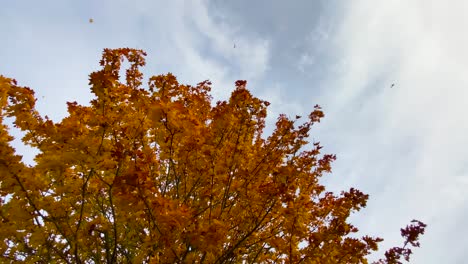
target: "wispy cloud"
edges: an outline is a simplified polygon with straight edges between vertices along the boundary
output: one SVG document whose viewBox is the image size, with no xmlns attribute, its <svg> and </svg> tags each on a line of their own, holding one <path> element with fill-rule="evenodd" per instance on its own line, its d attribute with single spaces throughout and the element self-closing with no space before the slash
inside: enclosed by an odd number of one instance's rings
<svg viewBox="0 0 468 264">
<path fill-rule="evenodd" d="M 254 38 L 241 33 L 240 28 L 228 23 L 222 19 L 222 14 L 209 14 L 206 5 L 201 5 L 198 3 L 187 3 L 185 14 L 189 17 L 186 22 L 187 27 L 186 30 L 187 35 L 193 35 L 199 40 L 201 53 L 196 58 L 190 57 L 189 63 L 195 63 L 203 61 L 204 65 L 195 65 L 193 71 L 207 70 L 206 63 L 210 64 L 208 69 L 212 70 L 207 74 L 213 73 L 211 78 L 215 87 L 219 83 L 225 89 L 230 89 L 232 84 L 223 83 L 222 78 L 231 81 L 239 79 L 246 79 L 252 82 L 260 80 L 268 69 L 269 57 L 269 44 L 268 40 L 260 38 Z"/>
<path fill-rule="evenodd" d="M 379 234 L 388 239 L 383 248 L 399 243 L 399 228 L 414 217 L 427 222 L 429 226 L 427 233 L 422 240 L 422 248 L 415 251 L 414 263 L 441 263 L 437 256 L 444 256 L 443 262 L 455 263 L 463 245 L 453 245 L 450 240 L 461 240 L 468 229 L 459 225 L 458 232 L 447 235 L 456 218 L 468 216 L 462 212 L 468 209 L 466 192 L 468 151 L 465 147 L 468 143 L 468 122 L 465 116 L 464 107 L 468 101 L 468 79 L 466 75 L 468 54 L 465 48 L 468 40 L 464 33 L 467 20 L 462 16 L 468 9 L 464 2 L 454 0 L 451 4 L 395 1 L 377 2 L 363 0 L 354 2 L 347 8 L 338 33 L 329 52 L 339 54 L 334 62 L 338 67 L 322 85 L 331 87 L 320 99 L 328 111 L 327 119 L 320 131 L 325 142 L 331 143 L 327 149 L 338 153 L 338 160 L 328 183 L 336 189 L 342 189 L 347 186 L 356 185 L 371 194 L 370 207 L 354 218 L 366 233 Z M 438 255 L 433 252 L 444 250 L 445 254 Z M 439 238 L 440 234 L 446 234 L 446 239 Z"/>
</svg>

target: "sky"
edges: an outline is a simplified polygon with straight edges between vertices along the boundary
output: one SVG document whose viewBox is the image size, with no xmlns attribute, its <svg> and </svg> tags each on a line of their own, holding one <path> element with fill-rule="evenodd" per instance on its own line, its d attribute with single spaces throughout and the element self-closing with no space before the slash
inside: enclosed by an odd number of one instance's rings
<svg viewBox="0 0 468 264">
<path fill-rule="evenodd" d="M 103 48 L 131 47 L 146 50 L 147 65 L 143 70 L 147 77 L 172 72 L 181 83 L 194 84 L 210 78 L 215 101 L 228 99 L 236 80 L 248 80 L 247 87 L 254 95 L 271 103 L 267 120 L 270 130 L 280 112 L 290 116 L 308 114 L 316 103 L 321 105 L 326 117 L 312 129 L 311 139 L 322 142 L 324 152 L 338 155 L 331 172 L 322 179 L 329 189 L 337 192 L 355 187 L 370 195 L 367 207 L 350 218 L 362 233 L 382 237 L 386 240 L 379 245 L 383 250 L 401 244 L 400 229 L 416 218 L 428 225 L 420 247 L 414 250 L 411 263 L 465 263 L 468 233 L 468 186 L 468 124 L 465 107 L 468 103 L 468 15 L 468 2 L 460 0 L 438 1 L 431 0 L 279 1 L 214 0 L 208 1 L 102 0 L 22 1 L 3 1 L 0 14 L 0 74 L 17 80 L 19 85 L 33 87 L 38 98 L 37 107 L 40 113 L 58 121 L 67 115 L 65 101 L 75 101 L 86 105 L 93 98 L 88 85 L 88 74 L 98 69 Z M 26 163 L 31 163 L 35 153 L 16 140 L 14 144 Z"/>
</svg>

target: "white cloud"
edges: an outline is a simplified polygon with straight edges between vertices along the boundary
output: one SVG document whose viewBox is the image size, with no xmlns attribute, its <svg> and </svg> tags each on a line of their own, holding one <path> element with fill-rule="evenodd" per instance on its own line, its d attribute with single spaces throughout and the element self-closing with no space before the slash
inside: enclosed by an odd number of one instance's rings
<svg viewBox="0 0 468 264">
<path fill-rule="evenodd" d="M 384 247 L 399 244 L 399 229 L 413 218 L 417 218 L 428 223 L 427 231 L 422 240 L 422 247 L 414 251 L 413 263 L 455 263 L 457 256 L 450 253 L 453 246 L 448 239 L 439 239 L 442 234 L 448 237 L 447 231 L 457 217 L 467 217 L 457 213 L 468 208 L 466 193 L 468 150 L 468 121 L 465 114 L 465 107 L 468 103 L 467 52 L 468 37 L 464 33 L 468 21 L 464 15 L 468 11 L 467 4 L 461 1 L 446 3 L 431 1 L 393 1 L 379 2 L 363 0 L 351 3 L 346 11 L 338 34 L 334 40 L 334 48 L 330 51 L 339 54 L 337 61 L 338 69 L 323 85 L 331 88 L 320 100 L 326 108 L 326 120 L 321 130 L 323 139 L 331 143 L 331 152 L 337 152 L 339 157 L 329 183 L 336 188 L 358 185 L 371 194 L 369 208 L 353 218 L 362 226 L 363 233 L 377 234 L 387 238 Z M 458 232 L 450 234 L 452 240 L 460 240 L 468 229 L 461 225 Z M 444 251 L 444 259 L 438 258 L 437 251 Z M 395 83 L 395 87 L 390 88 L 391 83 Z"/>
<path fill-rule="evenodd" d="M 253 95 L 261 99 L 267 101 L 272 105 L 268 109 L 268 115 L 267 117 L 268 121 L 272 121 L 276 122 L 276 120 L 280 114 L 285 114 L 292 115 L 299 114 L 304 111 L 301 106 L 297 102 L 293 101 L 289 101 L 285 100 L 285 96 L 287 92 L 283 85 L 278 83 L 274 83 L 274 84 L 256 94 L 259 95 Z"/>
<path fill-rule="evenodd" d="M 206 38 L 205 45 L 210 51 L 203 59 L 218 57 L 216 68 L 221 68 L 222 64 L 232 66 L 229 72 L 232 77 L 237 71 L 240 79 L 245 79 L 253 82 L 262 78 L 264 73 L 268 70 L 269 55 L 269 42 L 265 39 L 248 37 L 241 32 L 239 27 L 226 24 L 222 19 L 218 21 L 214 21 L 214 17 L 222 18 L 224 14 L 209 14 L 206 5 L 195 4 L 193 3 L 187 5 L 186 14 L 193 14 L 188 23 L 193 22 L 193 26 L 188 28 L 198 33 L 200 38 Z"/>
<path fill-rule="evenodd" d="M 322 64 L 318 57 L 323 54 L 324 50 L 328 49 L 327 45 L 329 41 L 330 36 L 333 32 L 333 28 L 334 24 L 333 21 L 327 21 L 322 14 L 319 18 L 317 23 L 312 31 L 302 40 L 304 42 L 298 42 L 293 45 L 294 48 L 297 48 L 304 45 L 304 44 L 310 48 L 310 50 L 307 50 L 299 56 L 298 62 L 296 66 L 300 72 L 305 73 L 307 72 L 307 70 L 314 66 L 321 67 L 316 64 Z M 338 67 L 335 66 L 336 70 L 343 67 L 343 61 L 341 65 L 337 65 Z"/>
<path fill-rule="evenodd" d="M 304 73 L 305 72 L 305 68 L 314 64 L 315 63 L 315 59 L 314 56 L 308 53 L 303 53 L 300 58 L 297 66 L 300 71 Z"/>
</svg>

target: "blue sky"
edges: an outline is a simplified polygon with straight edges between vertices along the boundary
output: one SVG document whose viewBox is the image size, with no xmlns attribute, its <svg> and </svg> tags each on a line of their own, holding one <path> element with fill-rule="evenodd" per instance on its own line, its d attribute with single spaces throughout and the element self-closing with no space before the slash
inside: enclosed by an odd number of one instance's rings
<svg viewBox="0 0 468 264">
<path fill-rule="evenodd" d="M 368 207 L 351 218 L 363 233 L 385 237 L 382 248 L 401 244 L 399 229 L 415 217 L 429 225 L 421 241 L 422 247 L 415 250 L 412 263 L 464 263 L 468 241 L 468 227 L 464 223 L 468 217 L 467 191 L 468 187 L 468 124 L 465 107 L 468 102 L 468 38 L 466 34 L 468 5 L 465 1 L 394 0 L 382 1 L 363 0 L 349 1 L 230 1 L 224 0 L 202 1 L 109 1 L 4 1 L 0 10 L 0 74 L 17 79 L 19 84 L 33 88 L 38 98 L 37 109 L 57 122 L 66 115 L 66 100 L 87 104 L 92 97 L 88 85 L 88 74 L 99 68 L 98 62 L 104 48 L 132 47 L 147 51 L 146 77 L 172 71 L 182 83 L 195 84 L 206 79 L 213 81 L 213 95 L 216 100 L 227 99 L 237 79 L 248 79 L 248 87 L 255 96 L 271 102 L 268 120 L 270 127 L 279 113 L 306 115 L 316 103 L 322 106 L 326 116 L 311 134 L 311 138 L 322 143 L 326 152 L 338 155 L 331 174 L 324 181 L 331 190 L 338 191 L 354 186 L 370 195 Z M 35 153 L 15 141 L 15 145 L 26 161 L 30 163 Z"/>
</svg>

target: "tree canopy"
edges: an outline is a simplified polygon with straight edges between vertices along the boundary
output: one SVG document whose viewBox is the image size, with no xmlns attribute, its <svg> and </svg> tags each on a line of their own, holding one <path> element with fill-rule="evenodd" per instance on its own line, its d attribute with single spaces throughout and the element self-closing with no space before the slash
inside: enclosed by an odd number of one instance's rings
<svg viewBox="0 0 468 264">
<path fill-rule="evenodd" d="M 90 85 L 95 97 L 89 106 L 67 101 L 69 115 L 58 123 L 36 112 L 34 90 L 19 86 L 14 79 L 0 76 L 0 119 L 2 123 L 0 133 L 0 257 L 3 263 L 25 262 L 30 263 L 367 263 L 369 254 L 377 250 L 381 238 L 368 236 L 357 237 L 358 228 L 349 223 L 349 215 L 366 206 L 367 195 L 353 188 L 340 194 L 329 193 L 319 182 L 320 176 L 330 172 L 334 155 L 322 154 L 320 144 L 307 142 L 312 125 L 325 116 L 317 104 L 303 123 L 299 124 L 300 117 L 290 118 L 283 114 L 278 117 L 273 133 L 267 137 L 263 135 L 268 103 L 253 96 L 246 88 L 246 81 L 237 81 L 229 100 L 212 103 L 209 80 L 193 86 L 180 84 L 172 73 L 150 77 L 146 88 L 142 87 L 143 75 L 139 69 L 145 65 L 145 53 L 139 49 L 104 49 L 100 70 L 90 74 Z M 425 223 L 414 221 L 402 230 L 403 246 L 391 248 L 378 263 L 399 263 L 401 258 L 408 259 L 411 252 L 409 246 L 418 247 L 418 236 L 424 233 Z M 5 117 L 13 117 L 15 126 L 25 133 L 22 142 L 39 150 L 33 166 L 24 164 L 10 143 L 13 139 L 5 122 Z M 124 58 L 130 63 L 124 78 L 118 75 Z"/>
</svg>

